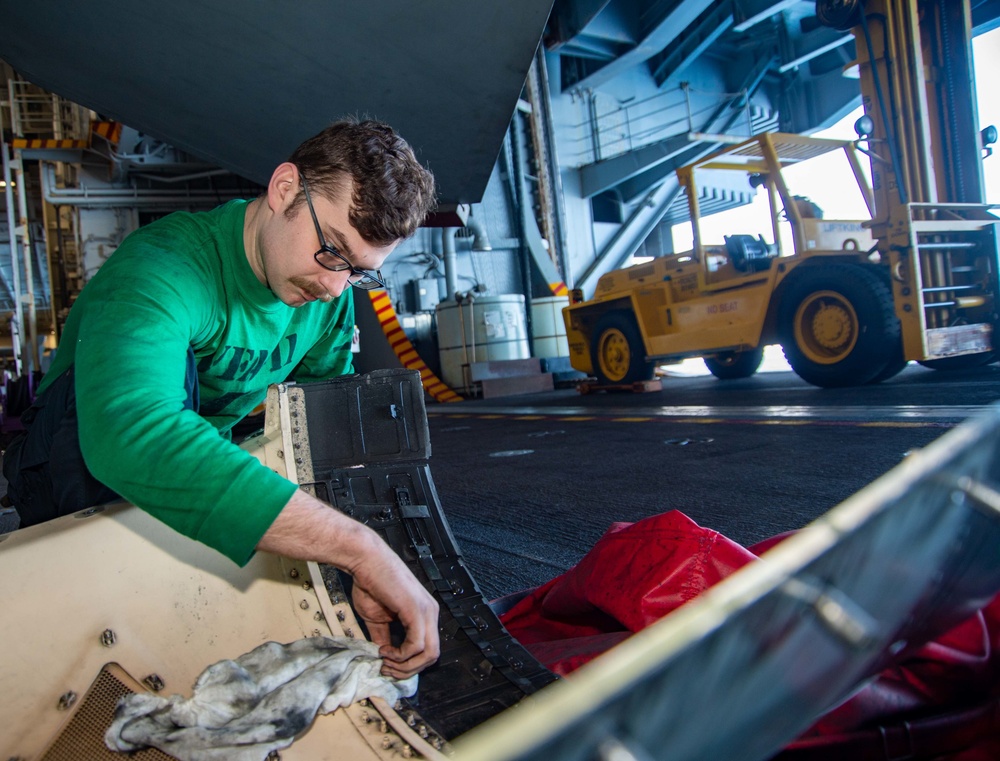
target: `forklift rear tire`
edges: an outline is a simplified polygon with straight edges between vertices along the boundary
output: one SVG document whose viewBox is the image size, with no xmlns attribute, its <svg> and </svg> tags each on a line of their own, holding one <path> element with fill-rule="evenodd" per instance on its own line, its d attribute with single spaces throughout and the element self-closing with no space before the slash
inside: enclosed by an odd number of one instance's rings
<svg viewBox="0 0 1000 761">
<path fill-rule="evenodd" d="M 764 346 L 759 346 L 755 348 L 743 351 L 728 351 L 703 357 L 703 361 L 712 375 L 721 380 L 730 380 L 741 379 L 750 377 L 756 373 L 762 361 Z"/>
<path fill-rule="evenodd" d="M 893 378 L 905 369 L 908 364 L 907 360 L 901 356 L 892 358 L 884 369 L 876 375 L 873 379 L 868 382 L 870 384 L 876 384 Z"/>
<path fill-rule="evenodd" d="M 654 363 L 646 359 L 645 347 L 634 316 L 626 312 L 614 311 L 603 316 L 598 322 L 591 341 L 594 373 L 601 385 L 623 385 L 652 379 L 655 368 Z"/>
<path fill-rule="evenodd" d="M 831 264 L 798 271 L 782 298 L 778 317 L 784 354 L 792 368 L 803 380 L 821 387 L 839 387 L 867 384 L 882 374 L 894 357 L 894 349 L 900 344 L 901 328 L 893 308 L 892 295 L 888 285 L 877 273 L 857 265 Z"/>
</svg>

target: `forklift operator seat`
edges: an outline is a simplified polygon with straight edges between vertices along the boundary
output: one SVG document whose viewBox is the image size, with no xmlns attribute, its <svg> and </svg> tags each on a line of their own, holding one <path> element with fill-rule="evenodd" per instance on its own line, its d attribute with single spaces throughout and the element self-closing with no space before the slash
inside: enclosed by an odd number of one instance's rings
<svg viewBox="0 0 1000 761">
<path fill-rule="evenodd" d="M 724 236 L 726 250 L 735 269 L 741 272 L 759 272 L 770 268 L 771 259 L 777 254 L 776 248 L 768 245 L 762 235 L 756 238 L 747 234 L 738 234 L 730 236 Z"/>
</svg>

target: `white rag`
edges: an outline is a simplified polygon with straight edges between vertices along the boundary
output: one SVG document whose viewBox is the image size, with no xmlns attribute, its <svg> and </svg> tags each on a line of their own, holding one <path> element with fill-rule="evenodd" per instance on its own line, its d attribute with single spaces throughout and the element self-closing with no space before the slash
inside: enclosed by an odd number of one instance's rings
<svg viewBox="0 0 1000 761">
<path fill-rule="evenodd" d="M 286 748 L 311 725 L 317 713 L 328 713 L 366 697 L 383 697 L 391 706 L 401 697 L 409 697 L 416 692 L 417 676 L 402 681 L 382 676 L 377 646 L 365 640 L 317 637 L 299 640 L 286 645 L 268 642 L 234 660 L 224 660 L 209 667 L 198 677 L 190 700 L 177 695 L 166 698 L 146 693 L 128 695 L 120 701 L 104 740 L 108 748 L 119 751 L 133 751 L 152 746 L 182 761 L 263 761 L 271 751 Z"/>
</svg>

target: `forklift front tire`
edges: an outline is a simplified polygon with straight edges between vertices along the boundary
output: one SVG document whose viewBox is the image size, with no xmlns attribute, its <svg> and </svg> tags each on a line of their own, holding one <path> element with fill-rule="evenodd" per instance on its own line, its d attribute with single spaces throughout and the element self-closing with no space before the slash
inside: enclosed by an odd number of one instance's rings
<svg viewBox="0 0 1000 761">
<path fill-rule="evenodd" d="M 889 363 L 900 340 L 901 327 L 893 309 L 892 295 L 889 287 L 878 274 L 857 265 L 837 263 L 797 271 L 782 298 L 778 318 L 784 354 L 792 368 L 803 380 L 821 387 L 840 387 L 866 384 L 879 376 Z"/>
</svg>

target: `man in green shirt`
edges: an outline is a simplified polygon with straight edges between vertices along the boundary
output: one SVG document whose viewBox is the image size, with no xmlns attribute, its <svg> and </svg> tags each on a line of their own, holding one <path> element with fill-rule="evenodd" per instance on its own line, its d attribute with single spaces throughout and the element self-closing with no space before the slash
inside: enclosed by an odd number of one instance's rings
<svg viewBox="0 0 1000 761">
<path fill-rule="evenodd" d="M 88 283 L 70 311 L 58 351 L 33 407 L 21 416 L 28 433 L 10 444 L 3 459 L 9 497 L 27 526 L 122 496 L 177 530 L 245 565 L 257 549 L 333 565 L 353 575 L 353 602 L 382 651 L 387 675 L 406 678 L 438 658 L 437 603 L 375 532 L 307 494 L 231 442 L 230 429 L 264 399 L 269 383 L 319 380 L 353 372 L 350 346 L 354 325 L 352 288 L 381 287 L 379 269 L 400 240 L 412 236 L 434 205 L 434 181 L 404 140 L 385 124 L 347 119 L 336 123 L 304 143 L 274 171 L 264 195 L 252 201 L 233 201 L 208 213 L 174 213 L 131 234 Z M 391 645 L 388 625 L 395 619 L 406 628 L 406 639 L 398 648 Z"/>
</svg>

